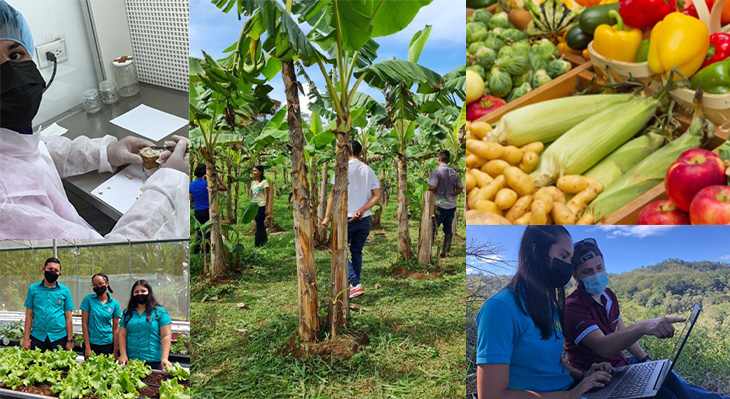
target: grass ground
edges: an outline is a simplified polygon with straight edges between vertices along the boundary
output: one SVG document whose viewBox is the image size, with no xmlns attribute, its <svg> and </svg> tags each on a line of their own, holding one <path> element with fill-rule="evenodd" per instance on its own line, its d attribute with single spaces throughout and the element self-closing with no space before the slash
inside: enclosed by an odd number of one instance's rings
<svg viewBox="0 0 730 399">
<path fill-rule="evenodd" d="M 362 277 L 365 295 L 353 301 L 363 309 L 350 312 L 350 327 L 344 334 L 365 333 L 371 342 L 347 361 L 317 358 L 302 360 L 280 353 L 285 344 L 297 331 L 297 281 L 291 209 L 283 197 L 275 201 L 275 220 L 285 231 L 279 235 L 270 235 L 266 247 L 253 250 L 253 237 L 246 237 L 244 244 L 248 254 L 242 262 L 245 268 L 226 279 L 213 282 L 200 278 L 202 263 L 200 256 L 193 256 L 191 295 L 191 358 L 195 359 L 192 370 L 195 398 L 399 398 L 403 397 L 438 398 L 459 398 L 465 396 L 464 373 L 465 324 L 463 316 L 465 299 L 464 233 L 463 217 L 454 240 L 451 257 L 442 262 L 440 278 L 419 280 L 396 278 L 390 274 L 397 258 L 395 200 L 391 201 L 382 218 L 383 230 L 373 230 L 365 247 Z M 318 250 L 315 254 L 320 303 L 320 316 L 325 316 L 330 274 L 330 252 Z M 411 220 L 410 231 L 414 246 L 418 236 L 417 220 Z"/>
</svg>

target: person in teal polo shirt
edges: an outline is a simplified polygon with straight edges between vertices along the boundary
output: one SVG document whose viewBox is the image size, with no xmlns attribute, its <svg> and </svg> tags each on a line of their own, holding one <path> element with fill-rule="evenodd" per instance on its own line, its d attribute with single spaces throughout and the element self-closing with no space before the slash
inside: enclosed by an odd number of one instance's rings
<svg viewBox="0 0 730 399">
<path fill-rule="evenodd" d="M 114 292 L 110 286 L 108 276 L 99 272 L 92 277 L 92 283 L 95 294 L 89 294 L 84 298 L 80 307 L 82 311 L 82 323 L 84 342 L 84 357 L 88 358 L 92 351 L 97 354 L 108 354 L 117 356 L 118 332 L 121 311 L 119 303 L 108 294 Z"/>
<path fill-rule="evenodd" d="M 603 381 L 610 381 L 612 366 L 607 362 L 594 364 L 586 372 L 580 372 L 561 359 L 563 350 L 562 315 L 556 300 L 572 275 L 573 242 L 569 232 L 562 226 L 529 226 L 525 229 L 520 246 L 518 268 L 515 275 L 507 287 L 487 300 L 477 315 L 477 390 L 480 399 L 525 398 L 541 397 L 547 399 L 577 399 L 592 388 L 604 386 Z"/>
<path fill-rule="evenodd" d="M 119 344 L 120 355 L 118 360 L 119 364 L 126 364 L 129 359 L 136 359 L 144 361 L 154 369 L 159 370 L 172 365 L 168 359 L 171 343 L 171 319 L 167 311 L 156 301 L 151 287 L 146 280 L 138 280 L 133 285 L 128 305 L 124 312 L 120 323 Z"/>
<path fill-rule="evenodd" d="M 73 302 L 69 288 L 56 281 L 61 274 L 61 261 L 56 258 L 48 258 L 43 267 L 44 279 L 38 283 L 34 283 L 29 287 L 25 302 L 26 313 L 23 346 L 27 350 L 39 348 L 43 351 L 52 350 L 59 346 L 68 350 L 72 350 L 74 346 L 73 339 L 73 328 L 71 312 L 74 308 Z"/>
</svg>

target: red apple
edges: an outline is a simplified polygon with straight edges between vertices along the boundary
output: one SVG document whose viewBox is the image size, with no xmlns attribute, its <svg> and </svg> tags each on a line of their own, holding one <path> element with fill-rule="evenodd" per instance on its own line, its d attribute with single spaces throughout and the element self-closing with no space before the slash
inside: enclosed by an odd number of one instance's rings
<svg viewBox="0 0 730 399">
<path fill-rule="evenodd" d="M 659 201 L 653 202 L 644 207 L 639 214 L 637 223 L 640 225 L 690 225 L 690 220 L 689 215 L 679 209 L 669 200 Z"/>
<path fill-rule="evenodd" d="M 725 225 L 730 224 L 730 187 L 723 185 L 713 185 L 702 189 L 697 193 L 692 202 L 690 208 L 690 218 L 693 225 Z"/>
<path fill-rule="evenodd" d="M 677 207 L 683 211 L 688 212 L 692 201 L 696 193 L 708 186 L 725 184 L 726 180 L 725 173 L 725 167 L 721 158 L 717 155 L 709 151 L 702 149 L 693 149 L 684 152 L 668 169 L 665 180 L 665 187 L 668 197 Z"/>
</svg>

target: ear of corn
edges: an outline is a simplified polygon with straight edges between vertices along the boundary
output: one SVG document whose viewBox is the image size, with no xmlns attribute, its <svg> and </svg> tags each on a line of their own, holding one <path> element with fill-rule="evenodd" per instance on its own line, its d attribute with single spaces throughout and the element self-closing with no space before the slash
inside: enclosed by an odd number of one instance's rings
<svg viewBox="0 0 730 399">
<path fill-rule="evenodd" d="M 562 175 L 580 175 L 592 167 L 613 151 L 622 145 L 641 130 L 656 112 L 658 101 L 652 98 L 639 98 L 608 107 L 581 122 L 567 132 L 546 149 L 541 158 L 538 170 L 535 174 L 535 187 L 542 187 L 554 182 Z"/>
<path fill-rule="evenodd" d="M 510 112 L 502 117 L 494 130 L 488 134 L 483 140 L 519 146 L 538 141 L 548 143 L 556 140 L 562 135 L 581 122 L 607 107 L 628 101 L 632 98 L 632 94 L 601 94 L 598 95 L 573 96 L 551 100 L 529 105 Z"/>
<path fill-rule="evenodd" d="M 627 172 L 642 160 L 661 147 L 665 140 L 661 135 L 654 133 L 647 133 L 626 143 L 609 155 L 596 165 L 586 172 L 583 176 L 597 179 L 606 187 Z"/>
<path fill-rule="evenodd" d="M 608 216 L 657 185 L 663 183 L 667 171 L 673 162 L 675 162 L 682 153 L 688 150 L 700 147 L 703 134 L 703 128 L 705 121 L 701 113 L 696 113 L 690 128 L 683 135 L 654 152 L 636 165 L 627 173 L 621 176 L 606 188 L 590 205 L 592 212 L 596 221 Z M 709 122 L 708 133 L 711 139 L 713 127 Z"/>
</svg>

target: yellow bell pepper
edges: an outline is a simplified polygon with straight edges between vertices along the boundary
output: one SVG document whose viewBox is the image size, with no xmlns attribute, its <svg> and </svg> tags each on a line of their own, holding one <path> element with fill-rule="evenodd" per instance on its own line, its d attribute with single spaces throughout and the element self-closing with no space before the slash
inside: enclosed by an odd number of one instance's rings
<svg viewBox="0 0 730 399">
<path fill-rule="evenodd" d="M 606 24 L 600 25 L 595 29 L 593 45 L 594 50 L 599 54 L 609 59 L 618 61 L 629 62 L 634 62 L 638 49 L 643 38 L 643 34 L 641 30 L 625 26 L 622 19 L 616 10 L 610 10 L 609 15 L 617 20 L 617 24 L 612 27 Z"/>
<path fill-rule="evenodd" d="M 671 69 L 676 66 L 685 77 L 689 78 L 699 70 L 706 56 L 710 44 L 708 30 L 704 23 L 697 19 L 677 12 L 666 15 L 663 20 L 656 24 L 651 33 L 650 45 L 648 57 L 649 67 L 656 73 L 664 73 L 667 78 Z M 673 80 L 681 80 L 681 77 L 675 75 Z"/>
<path fill-rule="evenodd" d="M 601 0 L 599 4 L 600 5 L 616 3 L 619 1 L 617 0 Z"/>
</svg>

